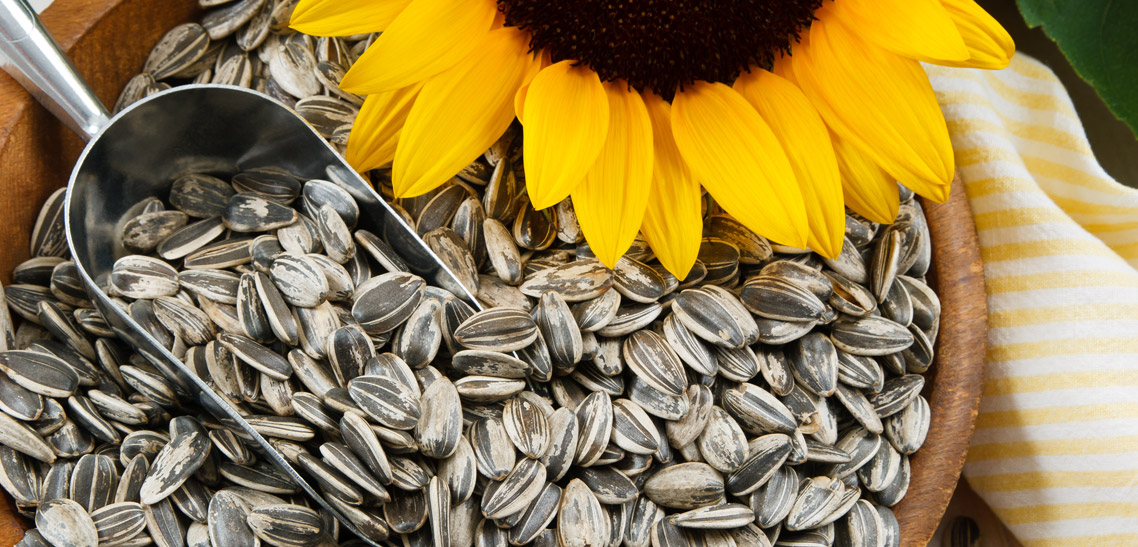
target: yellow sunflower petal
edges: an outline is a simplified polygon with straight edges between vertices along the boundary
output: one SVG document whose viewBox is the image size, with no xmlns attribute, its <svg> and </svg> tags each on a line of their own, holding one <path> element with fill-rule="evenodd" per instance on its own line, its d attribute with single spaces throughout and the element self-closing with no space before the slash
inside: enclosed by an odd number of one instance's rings
<svg viewBox="0 0 1138 547">
<path fill-rule="evenodd" d="M 999 70 L 1007 67 L 1015 50 L 1014 42 L 1006 30 L 989 14 L 972 0 L 941 0 L 969 49 L 970 55 L 969 60 L 957 62 L 936 62 L 941 65 L 950 66 Z"/>
<path fill-rule="evenodd" d="M 604 86 L 608 101 L 609 118 L 608 131 L 604 146 L 582 182 L 572 192 L 573 206 L 583 234 L 597 258 L 611 268 L 631 245 L 641 227 L 651 188 L 653 161 L 653 131 L 646 107 L 639 93 L 622 82 L 608 82 Z"/>
<path fill-rule="evenodd" d="M 416 84 L 404 88 L 367 96 L 351 130 L 345 154 L 346 159 L 355 170 L 363 172 L 390 164 L 394 158 L 400 132 L 422 85 Z"/>
<path fill-rule="evenodd" d="M 895 180 L 858 150 L 855 146 L 836 135 L 832 135 L 832 141 L 842 179 L 842 188 L 846 205 L 851 209 L 867 219 L 877 223 L 890 224 L 895 220 L 899 207 L 899 190 Z"/>
<path fill-rule="evenodd" d="M 371 94 L 406 86 L 439 73 L 450 67 L 470 53 L 489 29 L 497 11 L 495 0 L 414 0 L 387 28 L 348 71 L 341 83 L 341 89 L 358 94 Z"/>
<path fill-rule="evenodd" d="M 697 258 L 701 242 L 702 227 L 700 186 L 691 173 L 680 154 L 671 131 L 671 105 L 655 94 L 645 93 L 643 97 L 652 126 L 653 150 L 653 165 L 651 189 L 641 229 L 644 237 L 663 266 L 679 279 L 686 279 Z"/>
<path fill-rule="evenodd" d="M 524 128 L 523 151 L 527 190 L 533 207 L 542 209 L 556 204 L 569 195 L 593 165 L 605 141 L 609 123 L 609 107 L 605 89 L 596 73 L 584 67 L 575 67 L 573 61 L 566 60 L 546 67 L 532 81 L 524 98 Z"/>
<path fill-rule="evenodd" d="M 802 194 L 782 147 L 768 125 L 743 97 L 726 85 L 718 83 L 697 82 L 675 95 L 672 111 L 672 132 L 683 159 L 696 177 L 726 211 L 752 230 L 779 243 L 800 248 L 806 246 L 808 229 Z"/>
<path fill-rule="evenodd" d="M 514 28 L 503 28 L 488 33 L 472 53 L 450 69 L 426 81 L 407 117 L 396 149 L 393 166 L 393 184 L 396 197 L 409 197 L 423 194 L 448 180 L 477 158 L 504 133 L 514 118 L 513 98 L 533 62 L 532 56 L 528 53 L 528 35 Z"/>
<path fill-rule="evenodd" d="M 552 64 L 548 50 L 543 50 L 538 57 L 537 61 L 532 64 L 529 72 L 526 76 L 523 84 L 518 90 L 514 98 L 514 103 L 515 115 L 521 123 L 523 114 L 525 98 L 531 82 L 542 69 Z"/>
<path fill-rule="evenodd" d="M 796 47 L 791 57 L 794 78 L 834 133 L 849 141 L 887 172 L 919 194 L 939 202 L 946 201 L 955 169 L 953 152 L 946 125 L 927 77 L 919 62 L 892 53 L 858 38 L 849 29 L 831 19 L 815 20 L 808 36 Z"/>
<path fill-rule="evenodd" d="M 828 130 L 816 110 L 802 92 L 790 81 L 763 69 L 755 69 L 751 73 L 742 75 L 736 80 L 734 87 L 755 109 L 770 126 L 785 151 L 803 195 L 809 227 L 808 247 L 825 256 L 834 258 L 839 254 L 844 240 L 845 217 L 840 177 Z"/>
<path fill-rule="evenodd" d="M 816 12 L 816 18 L 828 20 L 839 20 L 865 40 L 903 56 L 928 62 L 951 61 L 962 61 L 968 59 L 969 52 L 953 21 L 938 0 L 841 0 L 826 4 Z"/>
<path fill-rule="evenodd" d="M 346 36 L 383 31 L 413 0 L 301 0 L 293 10 L 290 21 L 290 27 L 298 32 L 319 36 Z"/>
</svg>

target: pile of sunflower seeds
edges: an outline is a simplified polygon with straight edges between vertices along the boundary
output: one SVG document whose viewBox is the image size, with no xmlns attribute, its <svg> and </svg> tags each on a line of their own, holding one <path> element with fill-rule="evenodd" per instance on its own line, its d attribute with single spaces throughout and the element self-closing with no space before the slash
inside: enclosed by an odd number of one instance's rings
<svg viewBox="0 0 1138 547">
<path fill-rule="evenodd" d="M 209 415 L 197 412 L 186 393 L 116 335 L 87 297 L 75 263 L 67 258 L 62 212 L 64 191 L 59 190 L 44 204 L 32 235 L 31 259 L 15 267 L 0 315 L 0 484 L 37 527 L 27 532 L 20 545 L 43 547 L 145 546 L 239 546 L 265 542 L 272 545 L 314 545 L 334 538 L 339 524 L 329 513 L 315 509 L 288 477 L 255 457 L 246 442 Z M 156 308 L 139 305 L 134 308 L 142 314 Z M 132 225 L 131 234 L 145 234 Z"/>
<path fill-rule="evenodd" d="M 526 198 L 520 132 L 516 126 L 454 180 L 423 196 L 396 201 L 397 209 L 455 275 L 460 286 L 437 287 L 410 273 L 380 235 L 354 229 L 353 204 L 332 181 L 299 181 L 280 171 L 263 170 L 222 177 L 196 173 L 173 182 L 169 204 L 147 199 L 123 230 L 123 243 L 134 255 L 118 260 L 109 288 L 138 322 L 217 389 L 371 541 L 405 545 L 759 545 L 898 545 L 899 529 L 891 510 L 909 488 L 909 457 L 922 445 L 929 426 L 929 403 L 920 395 L 939 325 L 939 300 L 924 280 L 932 253 L 922 208 L 903 187 L 899 221 L 883 227 L 849 215 L 844 252 L 837 260 L 771 244 L 740 225 L 705 197 L 705 238 L 695 270 L 683 281 L 670 276 L 640 239 L 612 271 L 595 261 L 581 237 L 570 201 L 536 212 Z M 146 529 L 106 544 L 237 545 L 246 540 L 291 545 L 355 541 L 235 434 L 206 414 L 193 414 L 178 384 L 115 338 L 85 296 L 63 242 L 59 194 L 46 205 L 32 245 L 34 258 L 14 271 L 7 304 L 23 320 L 6 341 L 16 357 L 1 359 L 10 384 L 31 391 L 62 427 L 41 429 L 10 389 L 0 392 L 4 439 L 15 439 L 3 458 L 5 486 L 25 512 L 46 519 L 26 544 L 85 545 L 72 535 L 56 539 L 43 532 L 61 522 L 131 522 L 135 505 L 113 518 L 84 503 L 85 475 L 57 497 L 46 479 L 56 467 L 107 454 L 118 484 L 153 481 L 148 499 L 135 498 Z M 339 91 L 335 83 L 375 37 L 315 38 L 290 32 L 286 22 L 296 0 L 211 1 L 203 21 L 170 30 L 120 97 L 115 110 L 170 85 L 210 82 L 251 86 L 294 108 L 335 145 L 343 146 L 362 98 Z M 205 455 L 199 468 L 156 471 L 164 445 Z M 41 392 L 68 369 L 38 356 L 49 352 L 81 378 L 74 391 Z M 378 170 L 372 181 L 390 199 L 390 179 Z M 145 449 L 131 449 L 130 435 L 150 440 Z M 482 312 L 456 295 L 473 293 Z M 140 414 L 94 392 L 115 396 Z"/>
<path fill-rule="evenodd" d="M 640 243 L 610 271 L 581 246 L 556 250 L 566 216 L 532 211 L 518 194 L 499 216 L 462 181 L 396 208 L 484 306 L 484 311 L 410 273 L 381 237 L 354 227 L 360 210 L 347 192 L 328 180 L 300 181 L 279 170 L 263 169 L 221 178 L 195 173 L 173 181 L 168 204 L 147 198 L 123 224 L 122 243 L 132 254 L 116 260 L 106 291 L 144 328 L 233 404 L 272 445 L 318 484 L 328 500 L 371 541 L 442 545 L 678 545 L 702 541 L 757 545 L 896 545 L 899 528 L 888 507 L 900 501 L 909 485 L 908 457 L 920 447 L 928 428 L 929 408 L 920 393 L 938 323 L 939 304 L 920 276 L 928 267 L 928 239 L 920 206 L 907 195 L 899 222 L 882 228 L 849 216 L 846 251 L 835 261 L 771 245 L 723 214 L 711 214 L 697 269 L 683 282 L 669 275 Z M 42 255 L 18 266 L 5 292 L 10 308 L 24 320 L 1 355 L 4 485 L 40 525 L 39 536 L 53 544 L 80 545 L 105 533 L 108 544 L 229 544 L 239 537 L 283 545 L 311 545 L 337 538 L 335 523 L 295 495 L 297 486 L 254 455 L 243 440 L 208 416 L 178 416 L 169 422 L 169 434 L 156 430 L 186 401 L 175 381 L 119 343 L 83 293 L 73 262 Z M 34 243 L 37 255 L 59 254 L 58 195 L 44 207 Z M 517 180 L 503 155 L 488 176 Z"/>
</svg>

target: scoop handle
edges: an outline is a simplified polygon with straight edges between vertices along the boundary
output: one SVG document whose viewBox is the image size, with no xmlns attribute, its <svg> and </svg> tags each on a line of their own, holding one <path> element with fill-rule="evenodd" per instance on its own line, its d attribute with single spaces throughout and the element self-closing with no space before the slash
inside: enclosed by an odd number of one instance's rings
<svg viewBox="0 0 1138 547">
<path fill-rule="evenodd" d="M 0 53 L 7 59 L 0 59 L 3 68 L 61 121 L 87 141 L 100 131 L 109 121 L 108 112 L 82 78 L 51 36 L 42 25 L 38 17 L 26 0 L 0 0 Z"/>
</svg>

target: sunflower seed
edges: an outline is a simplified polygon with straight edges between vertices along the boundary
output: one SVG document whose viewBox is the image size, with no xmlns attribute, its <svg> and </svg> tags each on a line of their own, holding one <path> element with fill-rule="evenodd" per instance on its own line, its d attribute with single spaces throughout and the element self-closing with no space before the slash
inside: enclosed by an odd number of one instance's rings
<svg viewBox="0 0 1138 547">
<path fill-rule="evenodd" d="M 910 325 L 908 329 L 914 340 L 913 344 L 901 352 L 905 362 L 907 372 L 918 374 L 922 374 L 927 371 L 931 365 L 934 356 L 933 339 L 923 331 L 914 325 Z M 931 335 L 935 339 L 935 333 Z"/>
<path fill-rule="evenodd" d="M 698 462 L 688 462 L 665 467 L 651 476 L 643 486 L 643 493 L 656 504 L 665 507 L 680 509 L 691 509 L 716 503 L 724 497 L 724 484 L 722 475 L 706 463 Z"/>
<path fill-rule="evenodd" d="M 482 513 L 488 518 L 499 518 L 516 513 L 522 510 L 535 500 L 543 489 L 546 479 L 546 467 L 538 461 L 530 458 L 522 458 L 492 492 L 487 492 L 482 501 Z"/>
<path fill-rule="evenodd" d="M 880 436 L 869 432 L 860 426 L 848 430 L 837 442 L 836 448 L 850 454 L 850 461 L 829 466 L 827 474 L 839 479 L 845 478 L 858 470 L 877 454 L 881 441 Z"/>
<path fill-rule="evenodd" d="M 903 499 L 909 488 L 911 476 L 911 470 L 908 456 L 903 456 L 901 462 L 901 467 L 891 483 L 880 491 L 873 494 L 874 501 L 883 506 L 891 507 L 897 504 Z"/>
<path fill-rule="evenodd" d="M 804 336 L 791 346 L 791 350 L 788 354 L 792 373 L 800 385 L 812 393 L 823 396 L 828 396 L 833 394 L 837 386 L 838 376 L 838 357 L 834 345 L 829 338 L 820 333 L 813 332 Z"/>
<path fill-rule="evenodd" d="M 43 413 L 45 406 L 44 398 L 39 394 L 33 392 L 11 381 L 7 375 L 0 375 L 0 411 L 22 421 L 33 421 L 39 419 Z"/>
<path fill-rule="evenodd" d="M 182 288 L 200 297 L 204 297 L 214 302 L 232 305 L 237 303 L 238 284 L 240 276 L 229 271 L 210 269 L 201 269 L 197 270 L 187 270 L 178 273 L 178 280 Z"/>
<path fill-rule="evenodd" d="M 406 362 L 411 368 L 421 368 L 427 365 L 435 358 L 442 343 L 442 332 L 438 317 L 442 305 L 438 300 L 429 299 L 421 302 L 398 330 L 392 340 L 392 351 Z"/>
<path fill-rule="evenodd" d="M 269 276 L 285 301 L 293 306 L 309 308 L 317 306 L 326 300 L 329 290 L 327 280 L 320 268 L 305 256 L 284 253 L 273 261 L 269 271 Z"/>
<path fill-rule="evenodd" d="M 265 4 L 266 0 L 240 0 L 231 3 L 219 9 L 208 12 L 202 19 L 202 24 L 210 39 L 219 40 L 235 32 L 253 17 Z"/>
<path fill-rule="evenodd" d="M 448 545 L 452 536 L 450 519 L 451 507 L 451 497 L 449 488 L 446 481 L 436 476 L 432 478 L 427 488 L 427 501 L 432 543 L 434 547 L 443 547 Z"/>
<path fill-rule="evenodd" d="M 170 494 L 169 498 L 177 510 L 194 522 L 204 523 L 208 517 L 208 506 L 211 495 L 199 481 L 190 478 L 179 488 Z"/>
<path fill-rule="evenodd" d="M 752 493 L 762 487 L 779 472 L 791 451 L 791 438 L 783 434 L 775 433 L 757 437 L 751 440 L 747 447 L 748 457 L 738 468 L 727 477 L 727 488 L 733 495 L 742 496 Z"/>
<path fill-rule="evenodd" d="M 49 286 L 52 293 L 59 301 L 72 306 L 81 307 L 92 307 L 85 288 L 79 275 L 77 265 L 72 261 L 62 261 L 53 267 L 50 275 Z M 10 318 L 8 328 L 11 329 Z"/>
<path fill-rule="evenodd" d="M 838 508 L 842 501 L 845 490 L 844 484 L 838 479 L 822 476 L 803 480 L 798 490 L 797 498 L 788 515 L 784 525 L 786 529 L 792 531 L 807 530 L 818 526 Z"/>
<path fill-rule="evenodd" d="M 750 315 L 734 296 L 724 292 L 716 292 L 711 286 L 699 289 L 688 289 L 680 292 L 672 304 L 672 310 L 676 317 L 687 329 L 700 338 L 715 345 L 732 348 L 739 348 L 757 339 L 759 329 Z"/>
<path fill-rule="evenodd" d="M 54 547 L 96 547 L 99 541 L 98 531 L 90 515 L 77 502 L 67 499 L 53 499 L 40 504 L 36 512 L 35 519 L 36 526 L 42 536 Z"/>
<path fill-rule="evenodd" d="M 777 432 L 792 434 L 796 427 L 794 417 L 786 406 L 774 396 L 761 388 L 752 384 L 745 383 L 738 389 L 726 390 L 722 396 L 723 408 L 738 419 L 742 428 L 752 433 Z"/>
<path fill-rule="evenodd" d="M 92 512 L 90 516 L 96 528 L 100 545 L 115 546 L 123 544 L 141 533 L 146 527 L 143 509 L 140 504 L 133 502 L 122 502 L 109 505 Z"/>
<path fill-rule="evenodd" d="M 255 460 L 253 453 L 244 442 L 237 437 L 233 432 L 225 429 L 209 431 L 208 435 L 213 447 L 217 448 L 219 452 L 231 461 L 243 465 L 247 465 L 252 464 Z"/>
<path fill-rule="evenodd" d="M 598 297 L 613 285 L 613 273 L 598 260 L 581 260 L 546 269 L 529 276 L 520 287 L 522 293 L 536 298 L 548 291 L 556 292 L 568 303 L 580 302 Z"/>
<path fill-rule="evenodd" d="M 257 296 L 261 306 L 260 310 L 252 303 L 247 304 L 255 313 L 261 310 L 265 311 L 263 321 L 267 323 L 277 339 L 292 346 L 300 345 L 300 333 L 297 321 L 284 297 L 278 289 L 278 285 L 267 275 L 261 272 L 256 272 L 252 275 Z M 262 321 L 258 317 L 255 321 Z M 251 299 L 251 294 L 246 297 Z"/>
<path fill-rule="evenodd" d="M 568 305 L 556 292 L 546 292 L 540 298 L 534 312 L 534 318 L 548 347 L 553 363 L 565 366 L 572 366 L 581 360 L 584 351 L 583 342 L 579 328 Z"/>
<path fill-rule="evenodd" d="M 212 443 L 204 430 L 187 418 L 184 423 L 194 426 L 173 437 L 169 443 L 164 446 L 155 459 L 140 490 L 140 500 L 143 504 L 152 505 L 162 500 L 176 490 L 201 467 L 212 448 Z"/>
<path fill-rule="evenodd" d="M 287 252 L 299 255 L 305 255 L 322 251 L 322 245 L 315 224 L 306 216 L 300 215 L 298 221 L 280 228 L 276 232 L 277 239 L 282 248 Z"/>
<path fill-rule="evenodd" d="M 847 239 L 844 243 L 841 251 L 838 257 L 834 259 L 824 258 L 822 259 L 825 264 L 835 272 L 847 279 L 856 283 L 865 284 L 870 281 L 868 269 L 866 265 L 858 251 L 856 246 L 851 243 Z"/>
<path fill-rule="evenodd" d="M 516 464 L 516 453 L 507 433 L 500 419 L 496 418 L 482 418 L 474 422 L 469 432 L 471 445 L 474 453 L 479 473 L 493 480 L 502 481 Z"/>
<path fill-rule="evenodd" d="M 683 417 L 689 410 L 687 398 L 681 396 L 677 396 L 666 393 L 649 386 L 638 378 L 631 378 L 626 385 L 628 398 L 639 405 L 649 414 L 667 420 L 677 420 Z"/>
<path fill-rule="evenodd" d="M 868 403 L 872 404 L 878 416 L 884 418 L 894 415 L 907 407 L 919 394 L 924 385 L 924 378 L 916 374 L 908 374 L 887 380 L 880 392 L 870 395 Z"/>
<path fill-rule="evenodd" d="M 639 493 L 636 484 L 630 479 L 618 471 L 608 466 L 596 466 L 583 469 L 576 473 L 576 478 L 584 482 L 602 504 L 622 504 L 633 500 Z"/>
<path fill-rule="evenodd" d="M 902 455 L 887 442 L 880 442 L 876 455 L 857 471 L 858 478 L 863 486 L 871 492 L 878 492 L 886 488 L 895 478 L 900 471 Z"/>
<path fill-rule="evenodd" d="M 678 527 L 701 529 L 729 529 L 743 526 L 754 520 L 754 514 L 750 507 L 737 503 L 727 503 L 719 505 L 703 507 L 687 511 L 670 517 L 669 521 Z"/>
<path fill-rule="evenodd" d="M 434 252 L 441 262 L 452 273 L 454 282 L 447 278 L 439 278 L 440 286 L 454 293 L 461 293 L 465 291 L 476 296 L 479 292 L 478 268 L 473 256 L 462 238 L 448 226 L 432 230 L 423 236 L 423 240 L 430 250 Z"/>
<path fill-rule="evenodd" d="M 538 335 L 538 327 L 529 315 L 519 310 L 498 308 L 475 313 L 463 322 L 455 329 L 453 336 L 456 342 L 469 349 L 493 350 L 507 352 L 521 349 L 532 343 Z"/>
<path fill-rule="evenodd" d="M 163 296 L 155 299 L 153 305 L 155 315 L 158 321 L 172 333 L 191 345 L 204 345 L 214 338 L 216 334 L 213 324 L 207 315 L 199 309 L 185 303 L 181 300 L 176 298 Z"/>
<path fill-rule="evenodd" d="M 291 494 L 296 492 L 300 489 L 287 477 L 283 475 L 275 468 L 265 463 L 259 463 L 252 466 L 245 466 L 223 461 L 218 469 L 221 476 L 236 484 L 261 492 L 275 494 Z"/>
<path fill-rule="evenodd" d="M 334 302 L 349 300 L 355 293 L 355 282 L 344 266 L 321 254 L 309 254 L 304 256 L 320 268 L 326 279 L 329 287 L 327 299 Z"/>
<path fill-rule="evenodd" d="M 665 294 L 666 286 L 663 276 L 647 265 L 632 258 L 623 257 L 617 261 L 613 273 L 613 281 L 614 287 L 621 295 L 635 302 L 648 303 L 654 302 Z"/>
<path fill-rule="evenodd" d="M 292 375 L 293 369 L 285 358 L 268 348 L 246 337 L 227 333 L 222 333 L 217 336 L 220 344 L 242 362 L 271 377 L 280 380 L 286 380 Z"/>
<path fill-rule="evenodd" d="M 335 184 L 326 180 L 314 179 L 305 182 L 302 188 L 302 201 L 306 211 L 310 215 L 322 206 L 330 206 L 338 213 L 343 221 L 350 228 L 356 226 L 360 213 L 359 206 L 353 197 L 346 190 Z"/>
<path fill-rule="evenodd" d="M 49 397 L 65 398 L 74 394 L 79 385 L 79 377 L 75 370 L 64 361 L 54 356 L 27 350 L 10 350 L 0 353 L 0 368 L 12 382 L 32 392 Z"/>
<path fill-rule="evenodd" d="M 359 322 L 364 331 L 372 335 L 389 332 L 404 322 L 418 306 L 425 292 L 425 280 L 414 275 L 400 272 L 394 272 L 373 277 L 357 288 L 355 301 L 352 307 L 352 314 Z"/>
<path fill-rule="evenodd" d="M 363 417 L 355 413 L 346 413 L 342 418 L 340 424 L 341 432 L 345 442 L 356 456 L 360 458 L 382 484 L 388 484 L 392 483 L 393 470 L 385 452 L 375 432 Z"/>
<path fill-rule="evenodd" d="M 342 325 L 337 309 L 328 302 L 324 302 L 311 308 L 300 307 L 295 309 L 300 329 L 300 341 L 303 351 L 309 356 L 315 359 L 323 359 L 327 356 L 326 351 L 326 343 L 334 331 Z"/>
<path fill-rule="evenodd" d="M 421 398 L 421 415 L 416 425 L 416 436 L 422 454 L 437 459 L 446 458 L 455 452 L 461 436 L 462 420 L 462 407 L 457 390 L 452 382 L 444 377 L 432 383 L 425 389 Z"/>
<path fill-rule="evenodd" d="M 120 441 L 120 434 L 100 413 L 93 403 L 88 398 L 76 395 L 68 398 L 68 405 L 72 418 L 89 433 L 101 441 L 109 443 L 116 443 Z"/>
<path fill-rule="evenodd" d="M 184 257 L 183 267 L 187 269 L 218 269 L 234 267 L 249 263 L 251 261 L 250 246 L 252 239 L 246 238 L 234 238 L 212 243 Z"/>
<path fill-rule="evenodd" d="M 841 319 L 833 323 L 830 336 L 834 346 L 847 352 L 856 355 L 877 356 L 894 353 L 908 348 L 913 342 L 913 336 L 905 327 L 883 318 L 871 316 L 854 320 Z"/>
<path fill-rule="evenodd" d="M 651 331 L 638 331 L 631 334 L 625 341 L 623 348 L 624 360 L 637 376 L 649 386 L 674 396 L 681 396 L 687 384 L 684 369 L 679 357 L 663 337 Z"/>
<path fill-rule="evenodd" d="M 67 255 L 68 251 L 67 241 L 65 236 L 64 219 L 65 188 L 59 188 L 46 199 L 39 212 L 30 237 L 30 257 L 62 257 Z"/>
<path fill-rule="evenodd" d="M 429 517 L 429 511 L 427 504 L 426 493 L 421 491 L 401 493 L 383 507 L 385 517 L 392 530 L 401 534 L 409 534 L 422 528 Z"/>
<path fill-rule="evenodd" d="M 69 462 L 58 462 L 53 464 L 44 479 L 44 485 L 38 484 L 35 468 L 36 464 L 22 454 L 6 446 L 0 446 L 0 483 L 18 504 L 32 506 L 44 501 L 60 497 L 66 498 L 69 494 L 68 486 L 73 465 Z"/>
<path fill-rule="evenodd" d="M 298 214 L 294 209 L 271 200 L 261 195 L 252 193 L 237 193 L 229 199 L 224 213 L 222 217 L 226 227 L 235 232 L 254 232 L 271 230 L 288 226 L 298 221 Z"/>
<path fill-rule="evenodd" d="M 420 402 L 409 389 L 398 382 L 386 377 L 364 375 L 349 381 L 348 390 L 351 397 L 365 413 L 382 425 L 396 429 L 413 429 L 421 416 Z"/>
<path fill-rule="evenodd" d="M 111 286 L 121 295 L 135 299 L 146 299 L 161 296 L 172 296 L 177 293 L 179 286 L 176 270 L 168 264 L 156 258 L 138 255 L 129 255 L 116 260 L 110 278 Z"/>
<path fill-rule="evenodd" d="M 612 403 L 609 394 L 602 392 L 596 392 L 587 396 L 577 407 L 575 412 L 579 428 L 579 433 L 575 459 L 578 465 L 585 467 L 595 464 L 602 456 L 609 442 L 613 421 Z"/>
<path fill-rule="evenodd" d="M 913 311 L 913 323 L 923 329 L 930 329 L 940 315 L 941 305 L 936 293 L 930 289 L 928 285 L 918 279 L 899 274 L 898 279 L 900 285 L 904 286 L 912 301 Z"/>
<path fill-rule="evenodd" d="M 246 522 L 254 534 L 265 542 L 275 546 L 302 546 L 314 544 L 324 532 L 324 521 L 316 511 L 303 506 L 288 504 L 273 504 L 253 508 L 246 518 Z"/>
<path fill-rule="evenodd" d="M 662 441 L 658 430 L 647 413 L 633 401 L 626 399 L 618 399 L 613 402 L 613 416 L 612 439 L 620 448 L 635 454 L 654 454 Z"/>
<path fill-rule="evenodd" d="M 338 471 L 309 453 L 300 453 L 297 458 L 297 463 L 330 495 L 352 505 L 360 505 L 363 501 L 363 495 L 350 480 Z"/>
<path fill-rule="evenodd" d="M 155 250 L 158 245 L 185 225 L 189 217 L 181 211 L 174 210 L 172 211 L 160 211 L 141 215 L 133 218 L 124 225 L 122 235 L 122 242 L 128 251 L 138 253 L 147 253 Z"/>
<path fill-rule="evenodd" d="M 251 529 L 247 526 L 246 521 L 250 512 L 250 504 L 234 492 L 227 490 L 221 490 L 212 497 L 209 504 L 207 521 L 210 544 L 217 546 L 255 545 L 256 539 Z"/>
<path fill-rule="evenodd" d="M 246 419 L 250 426 L 258 433 L 267 437 L 297 441 L 306 441 L 314 438 L 316 432 L 307 424 L 297 418 L 289 416 L 281 416 L 261 415 L 247 417 Z"/>
<path fill-rule="evenodd" d="M 930 423 L 930 408 L 926 399 L 918 395 L 900 411 L 887 418 L 884 423 L 885 436 L 897 451 L 905 455 L 910 455 L 916 452 L 923 444 L 927 435 Z"/>
<path fill-rule="evenodd" d="M 538 496 L 522 514 L 518 522 L 508 531 L 510 544 L 519 545 L 531 542 L 546 529 L 557 515 L 563 492 L 560 487 L 552 483 L 546 483 Z"/>
<path fill-rule="evenodd" d="M 600 503 L 585 483 L 578 479 L 569 481 L 563 492 L 557 518 L 557 543 L 563 547 L 583 547 L 604 545 L 607 541 L 609 526 Z"/>
</svg>

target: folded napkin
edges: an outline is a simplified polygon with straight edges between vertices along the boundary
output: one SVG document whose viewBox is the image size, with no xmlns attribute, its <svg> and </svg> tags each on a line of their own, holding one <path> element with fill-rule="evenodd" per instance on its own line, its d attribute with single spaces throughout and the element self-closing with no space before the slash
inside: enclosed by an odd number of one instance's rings
<svg viewBox="0 0 1138 547">
<path fill-rule="evenodd" d="M 1138 191 L 1115 182 L 1097 163 L 1068 94 L 1056 76 L 1040 62 L 1018 54 L 1007 69 L 996 72 L 926 66 L 948 124 L 960 176 L 973 210 L 985 267 L 990 323 L 987 373 L 976 429 L 963 475 L 1023 545 L 1138 545 L 1138 270 Z"/>
</svg>

